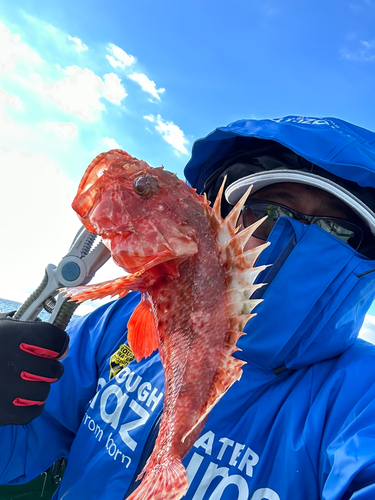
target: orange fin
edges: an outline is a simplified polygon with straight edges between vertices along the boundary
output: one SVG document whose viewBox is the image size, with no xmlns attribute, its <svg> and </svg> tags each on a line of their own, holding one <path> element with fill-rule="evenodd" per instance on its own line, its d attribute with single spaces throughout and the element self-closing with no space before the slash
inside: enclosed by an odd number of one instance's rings
<svg viewBox="0 0 375 500">
<path fill-rule="evenodd" d="M 149 299 L 144 297 L 142 293 L 142 300 L 133 312 L 128 322 L 128 339 L 129 345 L 138 363 L 142 358 L 150 356 L 155 349 L 157 349 L 158 345 L 157 331 L 154 316 L 152 310 L 152 305 Z"/>
<path fill-rule="evenodd" d="M 97 284 L 84 286 L 80 286 L 68 288 L 64 288 L 59 291 L 65 292 L 67 296 L 80 303 L 87 300 L 95 300 L 110 296 L 111 297 L 118 295 L 121 298 L 127 295 L 128 292 L 132 290 L 138 290 L 144 281 L 144 272 L 137 272 L 137 273 Z"/>
</svg>

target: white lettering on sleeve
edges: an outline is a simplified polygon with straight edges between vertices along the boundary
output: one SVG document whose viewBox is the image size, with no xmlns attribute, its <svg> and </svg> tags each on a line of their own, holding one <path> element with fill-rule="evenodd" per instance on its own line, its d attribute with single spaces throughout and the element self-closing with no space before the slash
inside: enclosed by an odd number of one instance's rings
<svg viewBox="0 0 375 500">
<path fill-rule="evenodd" d="M 202 500 L 208 488 L 212 482 L 216 477 L 226 477 L 228 474 L 228 468 L 224 467 L 219 468 L 216 464 L 211 462 L 207 469 L 205 474 L 199 486 L 196 491 L 194 496 L 192 500 Z M 210 497 L 213 498 L 218 498 L 216 497 Z"/>
<path fill-rule="evenodd" d="M 152 388 L 151 384 L 149 382 L 145 382 L 139 387 L 138 392 L 138 400 L 141 401 L 145 401 L 149 395 L 149 392 Z"/>
<path fill-rule="evenodd" d="M 195 452 L 194 453 L 186 469 L 188 477 L 188 481 L 189 485 L 191 484 L 201 464 L 204 459 L 205 458 Z"/>
<path fill-rule="evenodd" d="M 154 388 L 147 401 L 146 404 L 147 407 L 150 407 L 151 403 L 153 403 L 153 406 L 151 407 L 151 411 L 154 411 L 156 407 L 160 401 L 163 397 L 163 393 L 160 393 L 156 398 L 156 393 L 159 391 L 155 388 Z"/>
<path fill-rule="evenodd" d="M 100 414 L 103 421 L 107 423 L 111 423 L 111 425 L 115 430 L 118 425 L 121 413 L 128 398 L 128 394 L 123 394 L 120 388 L 116 385 L 111 385 L 104 390 L 101 396 L 100 407 Z M 115 409 L 113 413 L 109 414 L 106 410 L 106 405 L 108 398 L 113 394 L 117 399 L 117 404 Z"/>
<path fill-rule="evenodd" d="M 133 371 L 126 380 L 125 385 L 126 388 L 128 392 L 134 392 L 137 388 L 142 379 L 139 375 L 138 375 L 133 384 L 132 383 L 135 373 Z"/>
<path fill-rule="evenodd" d="M 267 488 L 264 488 L 256 490 L 251 498 L 251 500 L 280 500 L 279 496 L 276 492 L 271 489 Z"/>
<path fill-rule="evenodd" d="M 241 450 L 246 446 L 237 442 L 236 444 L 232 454 L 231 458 L 229 462 L 229 465 L 234 466 L 237 464 L 237 459 L 240 454 Z"/>
<path fill-rule="evenodd" d="M 238 467 L 239 470 L 242 471 L 246 465 L 246 474 L 251 477 L 253 476 L 253 468 L 259 461 L 259 457 L 251 448 L 247 448 L 241 461 Z"/>
<path fill-rule="evenodd" d="M 146 410 L 139 405 L 136 401 L 132 400 L 129 405 L 132 410 L 142 418 L 125 423 L 125 424 L 121 425 L 119 432 L 121 438 L 126 445 L 133 451 L 136 449 L 137 443 L 133 438 L 132 439 L 127 431 L 132 430 L 140 426 L 145 424 L 148 419 L 150 415 Z"/>
<path fill-rule="evenodd" d="M 209 431 L 203 435 L 195 442 L 194 446 L 197 448 L 202 447 L 205 451 L 206 454 L 211 455 L 214 442 L 215 434 L 211 431 Z"/>
<path fill-rule="evenodd" d="M 234 441 L 228 438 L 222 438 L 218 440 L 220 441 L 218 442 L 222 442 L 223 444 L 218 454 L 217 459 L 220 460 L 222 459 L 225 452 L 228 446 L 233 447 L 234 443 Z"/>
<path fill-rule="evenodd" d="M 130 373 L 132 371 L 128 368 L 130 367 L 125 367 L 115 376 L 115 380 L 120 384 L 124 382 L 126 378 Z"/>
<path fill-rule="evenodd" d="M 242 476 L 238 475 L 229 475 L 227 474 L 220 482 L 211 495 L 209 500 L 216 500 L 221 498 L 225 489 L 230 485 L 235 485 L 238 489 L 238 494 L 235 498 L 232 491 L 231 498 L 233 500 L 247 500 L 249 495 L 249 489 L 246 480 Z"/>
</svg>

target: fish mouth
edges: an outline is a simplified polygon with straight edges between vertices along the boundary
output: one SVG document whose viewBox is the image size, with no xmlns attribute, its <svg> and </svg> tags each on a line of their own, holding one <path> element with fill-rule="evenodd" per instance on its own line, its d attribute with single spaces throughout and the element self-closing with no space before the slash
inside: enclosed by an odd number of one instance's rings
<svg viewBox="0 0 375 500">
<path fill-rule="evenodd" d="M 103 244 L 109 249 L 113 256 L 114 250 L 119 244 L 124 243 L 125 240 L 130 237 L 133 232 L 134 231 L 129 231 L 118 233 L 120 232 L 106 231 L 101 231 L 98 233 L 102 240 Z"/>
<path fill-rule="evenodd" d="M 125 240 L 132 235 L 135 231 L 132 229 L 126 229 L 121 231 L 117 230 L 102 230 L 98 232 L 99 236 L 101 236 L 103 240 L 110 241 L 118 242 L 119 240 L 123 241 Z"/>
<path fill-rule="evenodd" d="M 128 272 L 132 273 L 140 271 L 145 271 L 150 269 L 161 263 L 172 259 L 175 257 L 172 251 L 166 245 L 160 244 L 151 248 L 142 247 L 140 240 L 134 232 L 129 232 L 126 234 L 122 233 L 111 238 L 105 243 L 110 250 L 114 261 Z"/>
</svg>

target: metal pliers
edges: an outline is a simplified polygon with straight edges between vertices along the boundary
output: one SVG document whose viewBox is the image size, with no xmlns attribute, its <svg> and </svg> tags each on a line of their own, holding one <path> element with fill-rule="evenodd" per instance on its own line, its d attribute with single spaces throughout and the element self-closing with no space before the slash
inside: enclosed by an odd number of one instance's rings
<svg viewBox="0 0 375 500">
<path fill-rule="evenodd" d="M 71 287 L 87 284 L 94 276 L 96 272 L 110 257 L 110 252 L 104 244 L 100 241 L 95 245 L 98 236 L 81 227 L 74 239 L 68 252 L 62 259 L 57 267 L 51 263 L 47 265 L 44 278 L 40 285 L 20 307 L 15 313 L 13 318 L 18 320 L 29 321 L 35 320 L 43 308 L 51 315 L 47 321 L 63 329 L 65 329 L 79 304 L 73 300 L 66 298 L 65 293 L 58 290 L 64 287 Z"/>
</svg>

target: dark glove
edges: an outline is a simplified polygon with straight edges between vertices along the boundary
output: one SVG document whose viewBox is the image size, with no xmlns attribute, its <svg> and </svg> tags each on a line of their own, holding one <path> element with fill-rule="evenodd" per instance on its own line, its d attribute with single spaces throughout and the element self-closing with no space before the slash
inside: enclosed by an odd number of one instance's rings
<svg viewBox="0 0 375 500">
<path fill-rule="evenodd" d="M 69 337 L 66 332 L 52 324 L 44 322 L 26 322 L 18 321 L 7 318 L 0 318 L 0 426 L 9 425 L 23 425 L 30 422 L 42 413 L 46 399 L 50 391 L 50 384 L 61 378 L 64 370 L 62 363 L 58 360 L 67 350 L 69 342 Z"/>
</svg>

